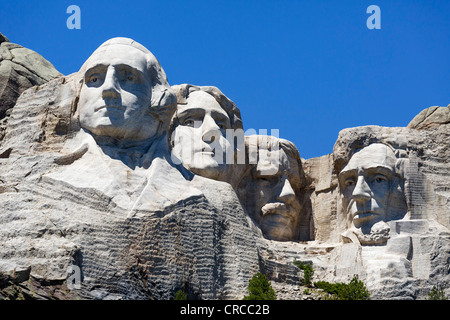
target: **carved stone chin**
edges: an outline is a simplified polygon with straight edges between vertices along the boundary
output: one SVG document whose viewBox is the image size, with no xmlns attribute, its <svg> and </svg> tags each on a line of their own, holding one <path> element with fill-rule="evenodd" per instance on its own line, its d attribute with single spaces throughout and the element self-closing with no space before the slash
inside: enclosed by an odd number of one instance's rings
<svg viewBox="0 0 450 320">
<path fill-rule="evenodd" d="M 388 224 L 383 221 L 379 221 L 373 225 L 368 233 L 363 233 L 362 230 L 354 227 L 351 228 L 341 235 L 348 240 L 343 240 L 346 242 L 360 243 L 362 245 L 382 245 L 386 244 L 390 237 L 390 228 Z M 357 238 L 357 242 L 355 241 Z M 352 234 L 353 236 L 349 235 Z"/>
<path fill-rule="evenodd" d="M 300 231 L 300 222 L 304 213 L 302 205 L 302 199 L 304 183 L 304 175 L 298 150 L 292 142 L 270 136 L 255 136 L 246 136 L 246 144 L 249 153 L 254 152 L 257 156 L 257 163 L 243 180 L 238 191 L 242 201 L 247 211 L 266 238 L 279 241 L 290 241 L 298 239 Z"/>
<path fill-rule="evenodd" d="M 244 152 L 244 134 L 239 110 L 234 103 L 223 94 L 218 88 L 210 86 L 196 86 L 188 84 L 181 84 L 172 87 L 178 98 L 177 109 L 171 121 L 169 133 L 172 160 L 181 164 L 191 172 L 204 177 L 229 183 L 234 187 L 238 184 L 247 168 L 243 160 Z"/>
<path fill-rule="evenodd" d="M 245 135 L 239 108 L 216 87 L 185 84 L 170 86 L 159 62 L 148 49 L 130 38 L 113 38 L 102 44 L 73 75 L 63 76 L 41 58 L 0 35 L 0 298 L 20 289 L 24 296 L 39 299 L 150 299 L 171 300 L 179 290 L 186 292 L 189 299 L 242 299 L 248 292 L 248 281 L 258 272 L 265 274 L 279 291 L 278 299 L 305 299 L 306 292 L 298 289 L 302 272 L 293 264 L 294 260 L 311 265 L 314 271 L 313 281 L 347 282 L 356 276 L 365 283 L 373 299 L 425 299 L 434 286 L 442 286 L 450 296 L 450 275 L 447 264 L 450 260 L 450 147 L 449 107 L 433 107 L 420 113 L 407 128 L 367 126 L 341 130 L 331 153 L 318 158 L 302 159 L 296 145 L 285 139 L 264 135 Z"/>
<path fill-rule="evenodd" d="M 397 208 L 405 208 L 406 196 L 398 198 L 392 196 L 396 193 L 405 191 L 398 189 L 402 179 L 396 171 L 396 167 L 397 159 L 392 148 L 387 145 L 379 143 L 375 143 L 356 151 L 342 170 L 339 175 L 339 179 L 343 202 L 350 224 L 360 240 L 361 244 L 376 244 L 385 243 L 389 237 L 389 228 L 385 222 L 404 216 L 406 212 L 398 212 Z"/>
<path fill-rule="evenodd" d="M 81 127 L 86 129 L 99 136 L 106 136 L 126 140 L 144 140 L 154 137 L 158 128 L 158 122 L 149 111 L 152 94 L 152 84 L 150 72 L 147 65 L 150 53 L 146 53 L 136 46 L 119 41 L 110 41 L 97 49 L 89 58 L 82 68 L 82 86 L 78 103 L 79 118 Z"/>
</svg>

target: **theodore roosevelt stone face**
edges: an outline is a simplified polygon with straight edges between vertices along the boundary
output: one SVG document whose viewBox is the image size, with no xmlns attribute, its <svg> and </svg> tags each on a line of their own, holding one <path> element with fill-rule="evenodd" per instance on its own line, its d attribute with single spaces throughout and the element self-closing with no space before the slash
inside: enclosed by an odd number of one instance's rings
<svg viewBox="0 0 450 320">
<path fill-rule="evenodd" d="M 250 207 L 250 212 L 260 227 L 265 237 L 274 240 L 285 241 L 294 239 L 296 235 L 301 208 L 301 204 L 299 200 L 300 189 L 302 184 L 300 176 L 300 172 L 301 168 L 299 164 L 300 157 L 296 148 L 292 143 L 286 140 L 268 136 L 252 136 L 247 139 L 250 144 L 250 139 L 257 140 L 258 152 L 258 162 L 256 166 L 252 171 L 252 181 L 247 190 L 253 195 L 249 201 Z"/>
<path fill-rule="evenodd" d="M 78 105 L 80 116 L 80 125 L 94 134 L 101 136 L 107 136 L 123 140 L 144 140 L 150 138 L 156 134 L 158 126 L 158 122 L 153 115 L 149 112 L 152 94 L 152 83 L 148 69 L 148 57 L 146 53 L 134 46 L 122 43 L 113 43 L 96 50 L 85 64 L 83 82 Z"/>
</svg>

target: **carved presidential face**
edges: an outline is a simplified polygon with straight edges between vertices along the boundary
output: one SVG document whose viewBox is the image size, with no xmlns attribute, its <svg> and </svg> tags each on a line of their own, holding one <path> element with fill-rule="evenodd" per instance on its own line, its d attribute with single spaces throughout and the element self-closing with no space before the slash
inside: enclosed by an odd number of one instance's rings
<svg viewBox="0 0 450 320">
<path fill-rule="evenodd" d="M 259 160 L 253 175 L 254 181 L 255 213 L 261 229 L 265 236 L 274 240 L 293 240 L 301 207 L 296 191 L 301 187 L 299 168 L 296 159 L 289 157 L 283 149 L 279 148 L 278 150 L 271 150 L 259 149 Z"/>
<path fill-rule="evenodd" d="M 209 178 L 217 180 L 226 181 L 227 177 L 230 173 L 232 163 L 227 163 L 226 158 L 226 152 L 230 150 L 231 146 L 226 137 L 226 130 L 231 128 L 230 120 L 227 114 L 213 96 L 203 91 L 195 91 L 190 93 L 186 104 L 179 105 L 175 116 L 175 125 L 171 139 L 173 144 L 172 151 L 173 155 L 180 160 L 185 167 L 196 174 Z"/>
<path fill-rule="evenodd" d="M 339 175 L 339 179 L 346 209 L 350 219 L 356 228 L 369 229 L 377 222 L 389 220 L 389 215 L 390 197 L 393 190 L 395 175 L 395 166 L 396 158 L 393 151 L 384 144 L 375 143 L 361 150 L 354 154 L 348 163 L 342 170 Z"/>
<path fill-rule="evenodd" d="M 97 135 L 127 140 L 144 140 L 152 137 L 156 134 L 158 127 L 158 122 L 153 115 L 149 112 L 150 108 L 152 91 L 152 84 L 147 67 L 147 58 L 145 53 L 133 46 L 122 44 L 114 44 L 99 49 L 88 59 L 84 74 L 84 82 L 80 94 L 78 106 L 81 126 Z"/>
</svg>

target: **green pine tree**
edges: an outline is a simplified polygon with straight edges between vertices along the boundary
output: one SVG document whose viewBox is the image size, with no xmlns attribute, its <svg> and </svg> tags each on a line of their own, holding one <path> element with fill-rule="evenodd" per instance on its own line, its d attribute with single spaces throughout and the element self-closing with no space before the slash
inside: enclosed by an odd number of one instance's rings
<svg viewBox="0 0 450 320">
<path fill-rule="evenodd" d="M 179 290 L 175 293 L 174 300 L 188 300 L 188 294 L 184 291 L 181 289 Z"/>
<path fill-rule="evenodd" d="M 428 300 L 448 300 L 448 297 L 446 296 L 443 288 L 439 286 L 433 286 L 432 290 L 428 293 Z"/>
<path fill-rule="evenodd" d="M 266 276 L 259 272 L 253 276 L 249 283 L 248 289 L 249 295 L 245 296 L 243 300 L 276 300 L 276 295 L 269 281 Z"/>
<path fill-rule="evenodd" d="M 355 275 L 352 280 L 348 283 L 331 283 L 324 281 L 319 281 L 314 283 L 314 286 L 321 289 L 330 294 L 336 299 L 341 300 L 370 300 L 370 294 L 364 283 Z"/>
</svg>

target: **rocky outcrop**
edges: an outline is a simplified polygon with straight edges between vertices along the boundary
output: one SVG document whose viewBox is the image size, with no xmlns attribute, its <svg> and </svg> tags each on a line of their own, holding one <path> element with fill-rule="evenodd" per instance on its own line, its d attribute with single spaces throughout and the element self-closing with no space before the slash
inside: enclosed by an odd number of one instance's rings
<svg viewBox="0 0 450 320">
<path fill-rule="evenodd" d="M 443 107 L 435 106 L 427 108 L 422 111 L 416 116 L 414 117 L 408 125 L 408 128 L 412 128 L 420 130 L 427 129 L 438 126 L 442 124 L 446 124 L 450 123 L 450 105 L 446 106 L 448 107 Z"/>
<path fill-rule="evenodd" d="M 330 241 L 332 242 L 339 241 L 339 225 L 343 223 L 342 218 L 338 215 L 337 208 L 337 179 L 336 175 L 333 171 L 333 158 L 331 153 L 320 157 L 303 160 L 303 165 L 308 182 L 308 191 L 310 202 L 310 209 L 314 233 L 313 239 L 317 241 Z"/>
<path fill-rule="evenodd" d="M 4 118 L 8 109 L 12 108 L 20 95 L 24 90 L 34 86 L 39 86 L 57 77 L 63 76 L 55 68 L 52 64 L 36 52 L 11 42 L 4 36 L 0 33 L 0 120 Z"/>
<path fill-rule="evenodd" d="M 160 208 L 142 209 L 133 215 L 101 190 L 73 185 L 74 181 L 52 174 L 60 169 L 69 168 L 73 160 L 59 161 L 64 144 L 73 125 L 70 117 L 73 101 L 73 76 L 53 80 L 37 89 L 31 88 L 24 92 L 13 109 L 1 147 L 0 202 L 2 208 L 0 234 L 2 245 L 0 252 L 0 272 L 11 276 L 15 270 L 29 270 L 26 279 L 62 284 L 66 281 L 69 267 L 75 265 L 81 268 L 82 288 L 76 293 L 79 297 L 93 299 L 171 299 L 178 289 L 188 290 L 190 298 L 205 299 L 238 298 L 245 293 L 247 280 L 258 270 L 258 259 L 253 233 L 231 185 L 197 176 L 183 187 L 187 189 L 184 194 L 174 194 L 175 199 L 170 200 L 171 192 L 155 193 L 161 204 Z M 171 174 L 180 179 L 185 179 L 161 161 L 152 179 L 162 192 L 163 185 L 170 185 Z M 155 159 L 154 166 L 160 161 Z"/>
<path fill-rule="evenodd" d="M 282 293 L 280 297 L 288 299 L 290 294 L 299 299 L 321 298 L 298 291 L 303 275 L 294 260 L 312 265 L 314 273 L 313 281 L 346 282 L 355 276 L 364 281 L 374 299 L 424 299 L 434 285 L 443 286 L 449 295 L 450 215 L 449 157 L 450 125 L 446 119 L 448 108 L 433 108 L 418 115 L 408 127 L 365 126 L 345 129 L 340 132 L 331 154 L 311 159 L 301 159 L 297 147 L 287 140 L 264 138 L 254 151 L 260 155 L 281 154 L 274 161 L 258 162 L 238 172 L 246 175 L 237 192 L 234 185 L 189 172 L 182 164 L 175 164 L 169 150 L 170 139 L 165 131 L 147 131 L 154 135 L 141 141 L 125 139 L 130 135 L 107 136 L 94 134 L 89 129 L 114 135 L 132 127 L 143 118 L 136 117 L 133 123 L 124 123 L 110 114 L 128 106 L 148 108 L 157 129 L 170 127 L 166 119 L 172 119 L 175 105 L 162 68 L 148 50 L 130 39 L 118 38 L 104 43 L 80 70 L 89 74 L 89 83 L 80 82 L 81 71 L 67 76 L 38 72 L 28 81 L 49 81 L 23 91 L 3 124 L 3 137 L 0 142 L 0 298 L 51 299 L 172 299 L 178 290 L 184 290 L 190 299 L 241 299 L 247 292 L 248 280 L 258 272 L 264 273 Z M 121 78 L 136 95 L 144 93 L 141 100 L 152 105 L 134 105 L 127 92 L 119 102 L 120 88 L 112 86 L 114 78 L 108 78 L 108 88 L 99 90 L 101 77 L 89 73 L 96 61 L 105 54 L 134 55 L 139 62 L 133 68 L 145 67 L 135 89 L 132 83 L 139 72 Z M 37 58 L 1 37 L 2 52 L 11 54 L 5 65 L 13 64 L 16 56 L 26 60 Z M 198 117 L 201 103 L 211 102 L 208 125 L 218 131 L 212 116 L 222 107 L 205 94 L 190 111 Z M 176 115 L 179 134 L 199 129 L 189 123 L 187 103 L 183 115 Z M 82 110 L 103 123 L 102 127 L 87 117 L 80 121 Z M 275 224 L 278 236 L 288 229 L 282 237 L 267 236 Z M 260 212 L 273 221 L 264 225 L 259 219 Z M 146 76 L 153 76 L 151 92 L 145 85 Z M 290 221 L 303 232 L 292 232 Z M 283 165 L 272 168 L 283 157 Z M 154 64 L 147 75 L 148 61 Z M 88 109 L 98 102 L 97 110 Z M 107 106 L 107 98 L 116 99 Z M 102 131 L 109 126 L 116 130 Z M 297 214 L 302 216 L 283 220 Z M 228 116 L 222 112 L 222 120 Z"/>
<path fill-rule="evenodd" d="M 449 155 L 445 146 L 449 140 L 449 124 L 441 123 L 420 131 L 413 128 L 368 126 L 345 129 L 340 132 L 332 153 L 318 158 L 303 160 L 305 172 L 309 183 L 312 215 L 314 218 L 315 240 L 304 243 L 288 242 L 284 243 L 268 242 L 260 252 L 268 275 L 274 281 L 285 284 L 285 292 L 296 292 L 291 284 L 297 275 L 297 286 L 300 282 L 301 277 L 292 267 L 293 259 L 314 265 L 314 281 L 347 282 L 356 274 L 364 282 L 370 291 L 372 299 L 425 299 L 433 286 L 439 286 L 448 290 L 450 283 L 450 273 L 448 265 L 450 250 L 450 227 L 449 222 L 450 212 L 448 186 L 449 167 L 446 161 Z M 340 172 L 353 155 L 373 143 L 381 143 L 391 146 L 395 151 L 397 159 L 397 166 L 404 178 L 402 186 L 404 198 L 396 198 L 389 203 L 394 206 L 395 201 L 404 201 L 405 215 L 387 222 L 386 227 L 389 239 L 384 245 L 361 245 L 359 241 L 353 242 L 346 237 L 346 231 L 350 226 L 343 202 L 341 187 L 338 178 Z"/>
</svg>

